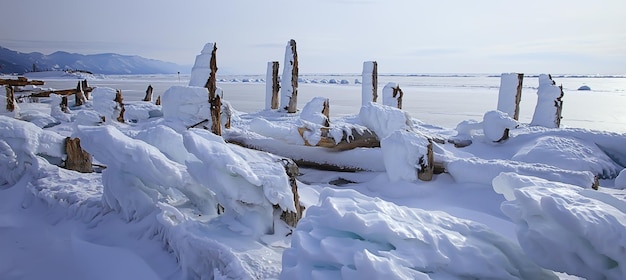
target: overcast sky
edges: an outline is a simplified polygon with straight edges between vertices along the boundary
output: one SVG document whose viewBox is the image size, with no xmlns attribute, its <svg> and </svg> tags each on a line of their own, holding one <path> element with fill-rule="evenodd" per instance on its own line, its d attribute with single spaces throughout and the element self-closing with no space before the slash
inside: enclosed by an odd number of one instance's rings
<svg viewBox="0 0 626 280">
<path fill-rule="evenodd" d="M 3 0 L 0 30 L 0 46 L 24 52 L 38 51 L 47 54 L 59 50 L 87 54 L 110 52 L 140 56 L 191 65 L 206 42 L 217 42 L 219 70 L 242 74 L 264 74 L 267 62 L 274 60 L 283 61 L 285 47 L 289 39 L 296 39 L 301 73 L 360 73 L 363 60 L 377 60 L 380 73 L 495 73 L 508 72 L 547 73 L 626 74 L 626 0 L 550 0 L 546 1 L 462 0 L 421 1 L 417 0 L 231 0 L 223 1 L 197 0 L 155 0 L 149 1 L 127 0 Z"/>
</svg>

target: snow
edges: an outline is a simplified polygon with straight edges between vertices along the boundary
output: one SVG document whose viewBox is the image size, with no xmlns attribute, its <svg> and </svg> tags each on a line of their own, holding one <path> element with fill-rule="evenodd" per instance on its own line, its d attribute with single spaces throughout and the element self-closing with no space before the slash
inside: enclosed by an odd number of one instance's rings
<svg viewBox="0 0 626 280">
<path fill-rule="evenodd" d="M 560 88 L 556 86 L 549 76 L 545 74 L 539 75 L 539 87 L 537 93 L 538 97 L 536 106 L 531 123 L 531 125 L 541 126 L 551 128 L 557 128 L 557 116 L 556 99 L 562 97 L 562 92 Z"/>
<path fill-rule="evenodd" d="M 209 78 L 211 71 L 210 65 L 210 61 L 213 49 L 214 49 L 215 43 L 206 43 L 202 50 L 200 54 L 196 56 L 193 68 L 192 68 L 190 80 L 188 85 L 195 87 L 205 87 Z"/>
<path fill-rule="evenodd" d="M 19 119 L 0 115 L 0 276 L 11 279 L 369 279 L 578 279 L 626 279 L 624 256 L 626 224 L 625 134 L 603 130 L 606 121 L 588 120 L 595 130 L 571 127 L 551 128 L 529 125 L 529 117 L 514 121 L 505 113 L 490 107 L 498 93 L 495 87 L 485 94 L 472 81 L 481 77 L 457 78 L 463 81 L 452 96 L 438 86 L 428 87 L 433 93 L 412 94 L 405 110 L 370 102 L 357 107 L 361 85 L 339 83 L 348 75 L 310 75 L 306 81 L 327 80 L 327 84 L 305 84 L 302 99 L 310 101 L 293 114 L 263 108 L 263 84 L 222 82 L 227 89 L 232 126 L 219 137 L 204 129 L 187 127 L 209 118 L 208 93 L 205 87 L 183 86 L 177 81 L 163 89 L 162 106 L 141 101 L 146 83 L 136 92 L 123 87 L 131 82 L 112 79 L 99 85 L 92 100 L 65 113 L 59 110 L 60 97 L 41 98 L 38 103 L 20 103 Z M 356 133 L 376 132 L 381 148 L 357 148 L 345 151 L 304 145 L 314 143 L 327 119 L 320 113 L 327 98 L 334 104 L 325 136 L 341 142 L 357 140 Z M 65 137 L 80 137 L 82 147 L 92 155 L 98 172 L 85 174 L 63 169 Z M 420 160 L 432 140 L 435 161 L 445 171 L 426 183 L 416 178 Z M 283 211 L 296 211 L 291 182 L 297 186 L 300 204 L 307 208 L 295 229 L 279 219 Z M 125 91 L 126 122 L 100 122 L 100 116 L 115 116 L 114 87 Z M 448 81 L 450 77 L 383 76 L 384 80 L 396 79 L 411 92 L 417 83 Z M 596 91 L 603 86 L 598 78 L 588 98 L 605 97 L 620 105 L 618 93 Z M 287 158 L 298 162 L 300 175 L 292 182 L 284 171 Z M 470 141 L 470 145 L 460 149 L 445 140 L 455 138 Z M 472 92 L 460 105 L 431 98 L 455 99 Z M 570 115 L 591 103 L 580 101 L 572 103 Z M 508 127 L 510 139 L 494 143 Z M 244 76 L 231 78 L 254 81 L 254 77 Z M 302 137 L 297 128 L 307 129 Z M 582 91 L 572 99 L 586 96 Z"/>
<path fill-rule="evenodd" d="M 384 87 L 382 93 L 383 104 L 389 106 L 393 107 L 398 108 L 398 100 L 400 96 L 399 95 L 395 97 L 393 96 L 393 92 L 395 88 L 399 88 L 399 84 L 392 82 L 388 82 Z"/>
<path fill-rule="evenodd" d="M 111 123 L 109 122 L 115 121 L 120 114 L 121 109 L 117 102 L 114 101 L 116 97 L 116 90 L 112 88 L 102 87 L 98 87 L 92 91 L 93 106 L 95 111 L 101 115 L 105 117 L 105 121 Z"/>
<path fill-rule="evenodd" d="M 511 173 L 503 173 L 494 179 L 493 186 L 495 191 L 504 195 L 507 201 L 502 204 L 502 211 L 517 224 L 518 238 L 526 253 L 538 263 L 546 268 L 577 275 L 590 279 L 623 279 L 626 275 L 626 234 L 626 201 L 615 197 L 606 192 L 590 191 L 574 186 Z"/>
<path fill-rule="evenodd" d="M 324 189 L 320 196 L 320 206 L 310 207 L 306 218 L 301 221 L 293 233 L 292 246 L 284 252 L 281 279 L 438 279 L 442 278 L 509 279 L 557 279 L 555 275 L 540 268 L 524 255 L 519 247 L 480 224 L 453 217 L 443 212 L 433 212 L 399 206 L 380 199 L 367 197 L 353 190 L 338 190 Z"/>
</svg>

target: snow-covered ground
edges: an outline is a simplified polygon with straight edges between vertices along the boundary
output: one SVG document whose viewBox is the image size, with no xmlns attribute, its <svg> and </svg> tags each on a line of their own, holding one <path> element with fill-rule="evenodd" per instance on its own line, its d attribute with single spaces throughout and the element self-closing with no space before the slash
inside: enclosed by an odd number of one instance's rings
<svg viewBox="0 0 626 280">
<path fill-rule="evenodd" d="M 54 110 L 58 99 L 41 99 L 39 103 L 19 103 L 19 117 L 29 122 L 0 115 L 0 273 L 3 279 L 454 279 L 554 279 L 561 278 L 626 279 L 626 139 L 626 118 L 618 105 L 626 102 L 626 79 L 611 77 L 552 77 L 565 87 L 563 129 L 529 126 L 537 97 L 537 77 L 525 77 L 519 127 L 496 111 L 499 78 L 486 75 L 379 76 L 379 90 L 390 81 L 399 84 L 404 93 L 402 111 L 378 104 L 361 105 L 361 75 L 303 75 L 298 91 L 301 113 L 289 114 L 265 109 L 265 85 L 261 76 L 218 77 L 225 99 L 233 106 L 232 127 L 223 131 L 223 139 L 199 128 L 184 128 L 208 117 L 207 105 L 195 101 L 205 89 L 186 87 L 190 77 L 158 76 L 99 77 L 89 82 L 98 88 L 86 105 L 74 107 L 70 98 L 70 114 Z M 304 138 L 312 144 L 319 115 L 310 112 L 324 101 L 315 97 L 330 98 L 330 134 L 338 137 L 356 131 L 373 131 L 380 137 L 382 148 L 359 148 L 343 152 L 307 146 L 297 127 L 313 129 Z M 293 196 L 284 167 L 284 157 L 363 170 L 358 172 L 335 172 L 301 167 L 297 183 L 300 202 L 306 209 L 297 227 L 291 228 L 279 218 L 281 211 L 294 211 Z M 57 167 L 63 156 L 63 138 L 80 137 L 83 148 L 92 154 L 96 163 L 108 166 L 100 173 L 82 174 Z M 416 180 L 417 160 L 423 153 L 424 138 L 472 140 L 472 144 L 460 149 L 449 143 L 434 143 L 435 162 L 441 162 L 446 171 L 427 182 Z M 113 121 L 115 103 L 110 103 L 111 88 L 122 89 L 130 114 L 124 124 Z M 162 98 L 163 106 L 140 102 L 149 83 Z M 489 134 L 500 127 L 510 127 L 510 139 L 495 144 Z M 73 88 L 77 80 L 62 78 L 46 80 L 46 87 Z M 226 142 L 237 141 L 274 154 L 244 148 Z M 583 84 L 591 86 L 591 91 L 574 91 Z M 107 122 L 98 125 L 100 115 L 107 115 Z M 590 189 L 599 178 L 599 190 Z"/>
</svg>

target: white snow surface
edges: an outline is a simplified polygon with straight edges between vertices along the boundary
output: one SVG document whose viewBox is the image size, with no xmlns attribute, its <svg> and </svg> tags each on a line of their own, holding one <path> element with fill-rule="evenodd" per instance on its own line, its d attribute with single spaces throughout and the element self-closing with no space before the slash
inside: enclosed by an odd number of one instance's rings
<svg viewBox="0 0 626 280">
<path fill-rule="evenodd" d="M 450 279 L 463 278 L 486 279 L 558 279 L 555 275 L 540 268 L 524 255 L 518 246 L 480 224 L 451 216 L 443 212 L 406 208 L 380 199 L 368 197 L 352 190 L 337 190 L 325 189 L 320 195 L 320 206 L 310 207 L 306 218 L 299 223 L 293 234 L 292 246 L 283 253 L 283 269 L 280 279 Z"/>
<path fill-rule="evenodd" d="M 608 192 L 588 190 L 579 187 L 511 173 L 502 173 L 493 180 L 493 187 L 496 192 L 503 194 L 507 201 L 502 204 L 502 211 L 516 223 L 518 239 L 525 252 L 539 264 L 547 268 L 580 276 L 590 279 L 622 279 L 626 278 L 626 211 L 626 202 L 623 192 L 617 198 Z"/>
<path fill-rule="evenodd" d="M 207 88 L 173 86 L 162 97 L 163 106 L 128 100 L 127 122 L 100 123 L 99 115 L 111 114 L 114 90 L 99 86 L 99 96 L 66 114 L 57 111 L 59 98 L 41 98 L 39 103 L 20 103 L 20 120 L 0 115 L 0 276 L 9 279 L 433 279 L 550 279 L 556 276 L 563 279 L 624 279 L 625 194 L 626 138 L 624 134 L 575 128 L 548 128 L 513 122 L 489 107 L 481 122 L 466 120 L 454 130 L 423 122 L 402 110 L 369 102 L 349 115 L 331 115 L 329 137 L 351 139 L 353 132 L 372 130 L 381 141 L 381 148 L 358 148 L 345 151 L 307 146 L 297 128 L 319 130 L 320 97 L 293 114 L 272 110 L 244 113 L 227 106 L 232 116 L 232 128 L 223 128 L 223 138 L 188 126 L 209 118 Z M 83 148 L 93 155 L 97 172 L 88 174 L 62 169 L 64 154 L 63 143 L 66 136 L 80 137 Z M 296 183 L 301 204 L 307 208 L 296 228 L 290 228 L 279 217 L 282 212 L 295 210 L 293 193 L 284 169 L 284 158 L 294 159 L 301 167 Z M 423 153 L 428 139 L 432 139 L 435 160 L 446 170 L 428 182 L 416 180 L 416 162 Z M 501 134 L 504 126 L 510 128 L 510 138 L 495 144 L 490 129 Z M 456 135 L 472 143 L 459 149 L 445 141 Z M 481 104 L 492 101 L 479 94 L 471 97 Z M 325 84 L 318 88 L 358 86 Z M 251 150 L 228 142 L 273 153 Z M 589 188 L 599 181 L 599 191 Z M 332 167 L 345 172 L 323 170 Z M 243 88 L 252 83 L 232 85 Z M 317 163 L 322 169 L 308 168 Z"/>
</svg>

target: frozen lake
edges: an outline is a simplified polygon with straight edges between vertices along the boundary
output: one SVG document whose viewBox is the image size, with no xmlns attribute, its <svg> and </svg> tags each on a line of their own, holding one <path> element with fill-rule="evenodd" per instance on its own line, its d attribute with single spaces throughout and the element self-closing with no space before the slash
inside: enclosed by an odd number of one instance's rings
<svg viewBox="0 0 626 280">
<path fill-rule="evenodd" d="M 427 75 L 379 75 L 379 93 L 387 82 L 397 82 L 404 92 L 403 109 L 407 111 L 414 117 L 431 124 L 453 128 L 461 121 L 470 119 L 481 120 L 485 112 L 496 108 L 500 79 L 498 75 L 476 74 L 466 75 L 431 74 Z M 622 133 L 626 132 L 626 114 L 622 112 L 626 99 L 626 76 L 572 76 L 556 75 L 552 78 L 558 84 L 562 84 L 565 92 L 564 98 L 562 126 L 612 131 Z M 361 85 L 355 83 L 355 79 L 361 80 L 361 75 L 353 74 L 309 74 L 300 76 L 301 80 L 298 91 L 298 103 L 300 108 L 314 97 L 321 96 L 330 98 L 331 116 L 340 116 L 358 113 L 360 107 Z M 186 85 L 189 79 L 188 75 L 157 75 L 125 75 L 123 76 L 106 76 L 89 82 L 93 86 L 110 87 L 122 90 L 125 100 L 132 101 L 140 100 L 144 97 L 146 88 L 150 83 L 154 88 L 154 99 L 172 85 Z M 265 75 L 231 75 L 218 77 L 218 86 L 224 90 L 225 97 L 238 111 L 249 112 L 258 111 L 264 109 L 265 91 L 265 83 L 255 80 L 264 79 Z M 531 121 L 535 106 L 538 81 L 536 76 L 525 77 L 520 112 L 520 121 L 527 124 Z M 60 79 L 46 79 L 46 86 L 58 89 L 75 87 L 76 80 Z M 349 84 L 334 84 L 327 82 L 333 79 L 337 81 L 346 80 Z M 577 91 L 582 84 L 591 87 L 590 91 Z"/>
</svg>

